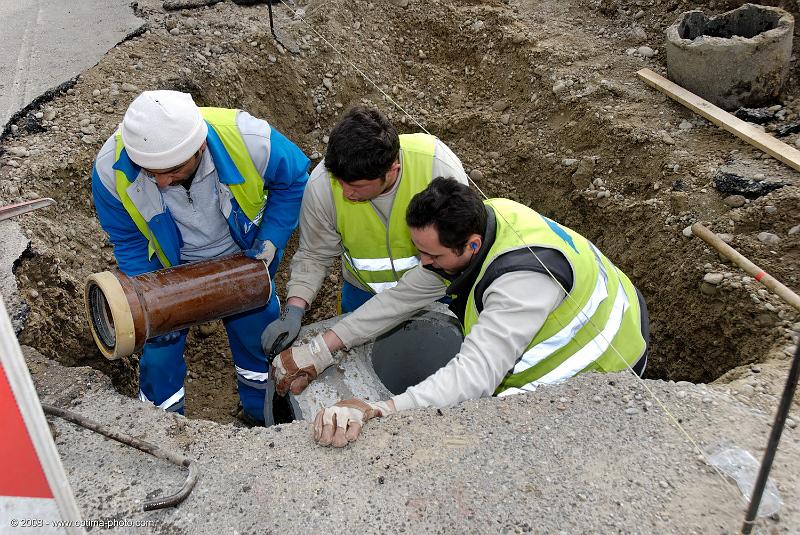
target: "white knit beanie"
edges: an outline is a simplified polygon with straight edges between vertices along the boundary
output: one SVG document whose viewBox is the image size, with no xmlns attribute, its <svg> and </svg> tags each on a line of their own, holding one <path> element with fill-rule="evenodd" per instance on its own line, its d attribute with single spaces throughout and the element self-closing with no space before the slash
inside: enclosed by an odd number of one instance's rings
<svg viewBox="0 0 800 535">
<path fill-rule="evenodd" d="M 181 164 L 187 161 L 199 150 L 207 136 L 207 126 L 191 94 L 167 90 L 143 91 L 129 106 L 124 116 L 121 128 L 122 141 L 131 160 L 139 166 L 150 169 L 167 169 Z"/>
</svg>

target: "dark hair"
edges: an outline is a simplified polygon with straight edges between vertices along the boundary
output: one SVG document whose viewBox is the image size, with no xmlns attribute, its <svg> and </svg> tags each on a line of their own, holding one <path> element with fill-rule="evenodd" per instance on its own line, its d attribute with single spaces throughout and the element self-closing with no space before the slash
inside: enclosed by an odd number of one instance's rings
<svg viewBox="0 0 800 535">
<path fill-rule="evenodd" d="M 460 183 L 453 178 L 436 177 L 428 187 L 413 197 L 406 212 L 406 222 L 409 227 L 418 229 L 432 226 L 437 230 L 439 242 L 457 254 L 461 254 L 471 235 L 476 234 L 484 236 L 487 219 L 486 209 L 480 197 L 466 185 Z"/>
<path fill-rule="evenodd" d="M 378 179 L 385 175 L 399 155 L 399 139 L 396 129 L 383 113 L 377 110 L 363 106 L 357 106 L 348 110 L 330 134 L 325 159 L 325 166 L 337 178 L 345 182 L 350 182 L 363 179 L 372 180 Z"/>
</svg>

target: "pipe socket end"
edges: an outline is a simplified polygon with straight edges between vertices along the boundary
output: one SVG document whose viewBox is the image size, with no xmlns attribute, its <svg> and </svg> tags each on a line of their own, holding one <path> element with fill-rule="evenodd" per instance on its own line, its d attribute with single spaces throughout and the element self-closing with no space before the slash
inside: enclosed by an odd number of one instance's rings
<svg viewBox="0 0 800 535">
<path fill-rule="evenodd" d="M 135 331 L 133 317 L 124 291 L 118 279 L 113 273 L 106 271 L 90 275 L 86 281 L 84 291 L 86 315 L 94 340 L 104 356 L 110 360 L 115 360 L 132 354 L 135 349 Z"/>
</svg>

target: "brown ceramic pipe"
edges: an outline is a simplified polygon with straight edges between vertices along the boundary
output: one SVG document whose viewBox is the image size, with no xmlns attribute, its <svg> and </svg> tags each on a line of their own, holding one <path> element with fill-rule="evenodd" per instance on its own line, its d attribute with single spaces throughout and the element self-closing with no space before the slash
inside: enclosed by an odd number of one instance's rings
<svg viewBox="0 0 800 535">
<path fill-rule="evenodd" d="M 250 259 L 240 253 L 231 256 L 188 264 L 131 277 L 118 271 L 97 273 L 88 277 L 85 287 L 86 314 L 96 343 L 106 358 L 115 359 L 129 355 L 143 347 L 146 340 L 194 325 L 221 318 L 263 306 L 270 300 L 272 288 L 267 266 L 263 261 Z"/>
</svg>

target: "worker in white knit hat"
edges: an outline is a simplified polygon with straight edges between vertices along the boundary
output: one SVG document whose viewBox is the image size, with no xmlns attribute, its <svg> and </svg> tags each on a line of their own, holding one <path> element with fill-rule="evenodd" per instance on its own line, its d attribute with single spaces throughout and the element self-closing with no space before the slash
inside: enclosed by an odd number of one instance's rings
<svg viewBox="0 0 800 535">
<path fill-rule="evenodd" d="M 190 94 L 165 90 L 142 92 L 130 105 L 119 128 L 103 145 L 93 165 L 92 186 L 97 215 L 112 244 L 120 270 L 131 276 L 189 262 L 221 257 L 243 250 L 249 257 L 265 261 L 274 276 L 287 242 L 298 222 L 299 210 L 307 178 L 308 159 L 299 148 L 264 121 L 237 109 L 199 108 Z M 256 424 L 270 421 L 271 400 L 264 401 L 269 378 L 268 361 L 260 346 L 260 330 L 278 316 L 281 308 L 274 294 L 268 305 L 261 308 L 224 319 L 236 368 L 239 392 L 246 419 Z M 183 352 L 187 329 L 148 340 L 140 361 L 140 398 L 166 410 L 183 412 L 185 367 Z"/>
</svg>

